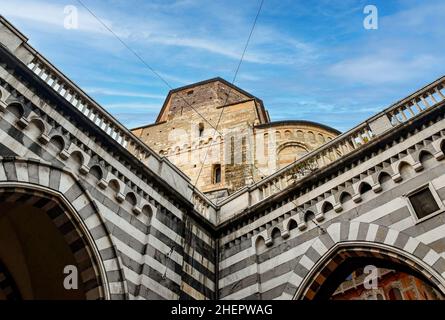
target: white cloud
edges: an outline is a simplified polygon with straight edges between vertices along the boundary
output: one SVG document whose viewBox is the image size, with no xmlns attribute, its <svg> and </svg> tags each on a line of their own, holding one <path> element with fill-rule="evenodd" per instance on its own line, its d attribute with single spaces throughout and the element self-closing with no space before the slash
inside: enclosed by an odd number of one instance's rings
<svg viewBox="0 0 445 320">
<path fill-rule="evenodd" d="M 134 91 L 118 90 L 106 88 L 98 88 L 88 87 L 84 89 L 84 90 L 90 94 L 94 94 L 110 96 L 131 97 L 143 98 L 158 99 L 163 99 L 166 97 L 158 94 L 154 94 L 139 92 Z"/>
<path fill-rule="evenodd" d="M 109 110 L 125 110 L 130 111 L 128 110 L 135 111 L 155 111 L 159 112 L 161 108 L 162 104 L 161 103 L 157 104 L 139 103 L 133 103 L 129 102 L 127 103 L 116 103 L 104 104 L 106 109 Z"/>
<path fill-rule="evenodd" d="M 172 81 L 181 85 L 186 85 L 197 81 L 192 79 L 179 76 L 176 75 L 158 71 L 157 73 L 164 79 L 168 81 Z"/>
<path fill-rule="evenodd" d="M 431 31 L 431 23 L 438 22 L 440 26 L 445 18 L 445 3 L 436 1 L 432 3 L 425 2 L 420 5 L 403 10 L 389 16 L 383 16 L 380 20 L 382 27 L 398 29 L 407 31 L 408 29 L 416 32 L 423 31 Z M 438 29 L 434 31 L 443 34 L 443 28 L 438 28 Z"/>
<path fill-rule="evenodd" d="M 370 54 L 364 56 L 347 59 L 334 64 L 327 69 L 327 74 L 351 82 L 356 82 L 364 84 L 382 84 L 394 82 L 408 81 L 416 78 L 419 74 L 429 70 L 439 61 L 436 57 L 428 55 L 414 56 L 407 58 L 396 54 L 391 56 L 382 53 Z"/>
<path fill-rule="evenodd" d="M 234 19 L 236 25 L 213 32 L 209 30 L 203 30 L 198 26 L 192 27 L 185 21 L 173 21 L 162 15 L 150 16 L 150 19 L 140 20 L 134 16 L 130 16 L 124 13 L 106 9 L 89 8 L 115 33 L 124 40 L 134 42 L 139 46 L 145 46 L 154 44 L 169 47 L 179 47 L 193 49 L 223 56 L 235 60 L 240 60 L 246 39 L 251 27 L 251 21 L 243 19 Z M 256 28 L 243 61 L 260 64 L 296 64 L 307 61 L 315 52 L 310 45 L 267 26 L 261 24 L 261 19 Z M 25 0 L 21 1 L 2 1 L 2 12 L 6 17 L 15 18 L 42 24 L 48 24 L 63 29 L 65 16 L 64 11 L 64 5 L 32 0 Z M 112 37 L 111 33 L 107 30 L 86 10 L 82 6 L 77 4 L 79 20 L 79 32 L 106 35 Z M 188 5 L 194 2 L 186 1 L 178 1 L 173 7 Z M 219 16 L 215 12 L 215 17 Z"/>
<path fill-rule="evenodd" d="M 25 20 L 35 22 L 33 23 L 48 24 L 60 28 L 64 28 L 64 23 L 66 16 L 64 12 L 65 5 L 48 3 L 43 1 L 23 0 L 18 1 L 1 1 L 1 13 L 7 17 Z M 108 32 L 99 22 L 80 6 L 75 6 L 78 10 L 78 30 L 84 32 L 107 34 Z M 112 23 L 106 19 L 101 19 L 108 27 L 112 28 Z"/>
</svg>

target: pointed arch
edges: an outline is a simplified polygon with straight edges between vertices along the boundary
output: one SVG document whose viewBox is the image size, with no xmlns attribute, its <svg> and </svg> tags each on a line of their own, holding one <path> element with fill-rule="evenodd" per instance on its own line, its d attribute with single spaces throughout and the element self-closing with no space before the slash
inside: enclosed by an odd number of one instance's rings
<svg viewBox="0 0 445 320">
<path fill-rule="evenodd" d="M 77 150 L 76 150 L 72 152 L 71 153 L 69 157 L 66 162 L 66 165 L 72 167 L 75 171 L 75 172 L 81 168 L 84 164 L 85 163 L 85 159 L 83 154 L 81 151 Z"/>
<path fill-rule="evenodd" d="M 15 117 L 19 119 L 24 116 L 25 112 L 25 108 L 21 102 L 17 101 L 12 101 L 14 102 L 10 102 L 5 109 L 12 113 Z"/>
<path fill-rule="evenodd" d="M 89 171 L 90 175 L 91 175 L 96 178 L 96 179 L 100 181 L 104 176 L 104 173 L 102 168 L 98 165 L 93 165 L 90 169 Z"/>
<path fill-rule="evenodd" d="M 116 194 L 120 193 L 121 189 L 121 185 L 117 179 L 111 179 L 108 184 L 112 191 L 113 190 Z"/>
<path fill-rule="evenodd" d="M 422 165 L 425 168 L 430 168 L 434 163 L 435 159 L 433 155 L 430 151 L 426 150 L 423 150 L 419 152 L 418 156 L 418 160 Z"/>
</svg>

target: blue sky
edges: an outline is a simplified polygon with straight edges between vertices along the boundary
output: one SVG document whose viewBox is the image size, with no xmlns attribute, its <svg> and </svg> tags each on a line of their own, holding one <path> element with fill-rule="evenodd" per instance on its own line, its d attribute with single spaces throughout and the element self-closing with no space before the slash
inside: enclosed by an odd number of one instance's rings
<svg viewBox="0 0 445 320">
<path fill-rule="evenodd" d="M 378 1 L 344 0 L 340 1 L 314 0 L 297 1 L 279 0 L 265 0 L 263 8 L 235 84 L 262 99 L 273 120 L 304 119 L 323 123 L 344 131 L 428 83 L 445 74 L 445 1 L 411 0 Z M 259 4 L 257 0 L 236 1 L 170 0 L 145 1 L 137 0 L 81 0 L 94 12 L 174 88 L 217 76 L 232 80 Z M 0 12 L 27 36 L 31 44 L 129 128 L 153 122 L 158 113 L 169 88 L 143 65 L 85 10 L 74 0 L 0 0 Z M 363 28 L 364 7 L 369 4 L 377 5 L 379 15 L 379 29 L 367 30 Z M 76 5 L 79 15 L 79 29 L 64 29 L 65 5 Z"/>
</svg>

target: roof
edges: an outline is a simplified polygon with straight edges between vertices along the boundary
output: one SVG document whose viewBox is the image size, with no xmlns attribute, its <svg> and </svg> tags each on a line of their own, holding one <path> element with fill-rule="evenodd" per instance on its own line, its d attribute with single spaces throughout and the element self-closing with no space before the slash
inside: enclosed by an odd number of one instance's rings
<svg viewBox="0 0 445 320">
<path fill-rule="evenodd" d="M 263 104 L 263 101 L 250 93 L 246 91 L 224 79 L 220 77 L 215 77 L 213 78 L 194 83 L 184 86 L 170 90 L 165 100 L 156 120 L 156 123 L 160 122 L 163 115 L 170 99 L 173 94 L 184 90 L 193 88 L 199 86 L 214 82 L 220 82 L 231 88 L 232 90 L 236 90 L 249 98 L 253 99 L 257 102 L 259 106 L 259 110 L 264 118 L 268 120 L 268 116 Z"/>
<path fill-rule="evenodd" d="M 161 109 L 155 122 L 151 124 L 139 126 L 131 130 L 135 130 L 148 127 L 149 127 L 166 122 L 161 120 L 168 105 L 168 103 L 172 95 L 178 92 L 214 82 L 220 82 L 231 88 L 241 93 L 247 97 L 254 100 L 257 105 L 257 110 L 259 114 L 259 117 L 266 121 L 255 126 L 255 128 L 264 128 L 283 125 L 307 125 L 321 128 L 336 135 L 342 134 L 339 130 L 323 124 L 306 120 L 286 120 L 270 122 L 269 115 L 264 106 L 263 101 L 250 93 L 246 91 L 224 79 L 220 77 L 215 77 L 210 79 L 209 79 L 190 84 L 170 90 L 166 98 L 165 99 Z"/>
</svg>

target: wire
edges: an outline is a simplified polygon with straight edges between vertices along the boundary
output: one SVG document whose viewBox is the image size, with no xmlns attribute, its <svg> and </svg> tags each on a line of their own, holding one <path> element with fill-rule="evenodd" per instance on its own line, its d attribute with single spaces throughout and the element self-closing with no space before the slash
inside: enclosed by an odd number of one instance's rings
<svg viewBox="0 0 445 320">
<path fill-rule="evenodd" d="M 317 223 L 315 219 L 311 219 L 311 221 L 315 224 L 317 228 L 319 228 L 322 233 L 324 233 L 327 231 Z M 300 212 L 304 212 L 303 211 L 297 204 L 294 200 L 291 200 L 291 201 L 295 206 L 296 210 Z M 253 166 L 257 169 L 260 174 L 265 176 L 268 175 L 264 173 L 261 169 L 256 166 L 254 162 L 253 161 Z M 277 186 L 275 186 L 279 191 L 283 191 L 283 189 Z M 258 183 L 255 180 L 254 175 L 252 175 L 252 179 L 254 180 L 254 183 Z"/>
<path fill-rule="evenodd" d="M 120 37 L 109 27 L 88 7 L 80 0 L 76 1 L 83 7 L 107 30 L 126 48 L 145 66 L 154 74 L 171 90 L 173 90 L 173 87 L 157 72 L 134 50 Z M 178 96 L 191 108 L 206 122 L 213 128 L 217 130 L 210 122 L 183 97 L 180 93 Z"/>
<path fill-rule="evenodd" d="M 134 50 L 120 37 L 109 27 L 87 6 L 80 0 L 76 1 L 84 8 L 107 30 L 128 50 L 146 67 L 157 77 L 171 90 L 173 90 L 172 86 Z M 261 0 L 260 4 L 247 40 L 233 78 L 231 83 L 234 84 L 236 80 L 240 67 L 243 61 L 249 44 L 263 6 L 264 0 Z M 222 110 L 219 116 L 216 126 L 214 126 L 179 93 L 180 98 L 207 123 L 215 130 L 213 137 L 214 137 L 216 133 L 223 135 L 218 131 L 218 127 L 222 118 L 223 113 L 225 109 L 224 107 L 228 101 L 233 87 L 230 87 L 225 101 L 222 106 Z M 204 160 L 194 184 L 191 189 L 195 190 L 197 184 L 207 157 L 209 149 L 213 144 L 213 141 L 207 148 Z M 176 235 L 175 244 L 172 246 L 167 254 L 167 258 L 171 256 L 176 245 L 176 242 L 178 235 Z M 313 219 L 311 219 L 317 227 L 324 231 L 324 229 Z M 263 175 L 262 171 L 253 163 L 254 167 Z M 166 268 L 162 278 L 166 278 L 167 267 Z M 252 178 L 256 184 L 256 182 L 253 176 L 252 174 Z M 297 204 L 292 201 L 295 205 L 298 208 Z M 282 191 L 279 187 L 276 188 Z"/>
<path fill-rule="evenodd" d="M 212 137 L 212 143 L 207 146 L 205 155 L 197 177 L 193 186 L 194 190 L 198 182 L 208 155 L 209 149 L 214 143 L 215 139 L 215 133 L 218 132 L 218 127 L 222 117 L 224 111 L 230 96 L 231 90 L 232 92 L 232 87 L 230 87 L 226 99 L 224 103 L 221 107 L 221 111 L 217 122 L 215 131 Z M 249 44 L 259 16 L 263 6 L 264 0 L 261 0 L 260 5 L 258 9 L 252 26 L 248 37 L 238 64 L 231 84 L 234 85 L 241 65 L 243 61 L 246 52 Z"/>
<path fill-rule="evenodd" d="M 231 83 L 234 84 L 236 80 L 240 67 L 242 63 L 249 44 L 252 36 L 264 3 L 264 0 L 261 0 L 260 4 L 251 29 L 240 59 L 238 64 L 233 78 Z M 206 149 L 206 153 L 199 172 L 194 184 L 192 187 L 194 191 L 198 182 L 208 154 L 209 148 L 213 145 L 215 140 L 214 138 L 217 131 L 219 125 L 222 118 L 223 113 L 225 109 L 224 107 L 227 103 L 231 92 L 233 88 L 230 87 L 225 101 L 222 107 L 222 111 L 221 111 L 216 125 L 215 132 L 212 137 L 212 143 L 208 145 Z M 314 219 L 310 219 L 316 226 L 318 228 L 323 232 L 326 230 L 318 224 Z M 260 172 L 263 176 L 265 174 L 256 166 L 253 161 L 253 166 Z M 291 200 L 294 204 L 298 211 L 299 206 L 292 200 Z M 252 176 L 253 179 L 255 184 L 256 182 L 253 174 Z M 280 191 L 284 191 L 281 188 L 277 187 Z"/>
<path fill-rule="evenodd" d="M 77 0 L 79 4 L 83 7 L 107 30 L 126 48 L 145 66 L 154 74 L 171 90 L 173 90 L 172 86 L 158 73 L 154 69 L 135 51 L 124 41 L 110 28 L 106 24 L 88 7 L 80 0 Z M 183 101 L 189 106 L 217 132 L 217 128 L 216 128 L 197 110 L 190 104 L 188 102 L 183 96 L 179 94 Z M 174 242 L 169 251 L 166 255 L 166 258 L 170 258 L 174 250 L 177 245 L 177 241 L 179 236 L 180 235 L 176 234 Z M 168 267 L 167 268 L 167 264 L 163 273 L 162 278 L 165 279 L 167 275 L 167 271 Z"/>
</svg>

